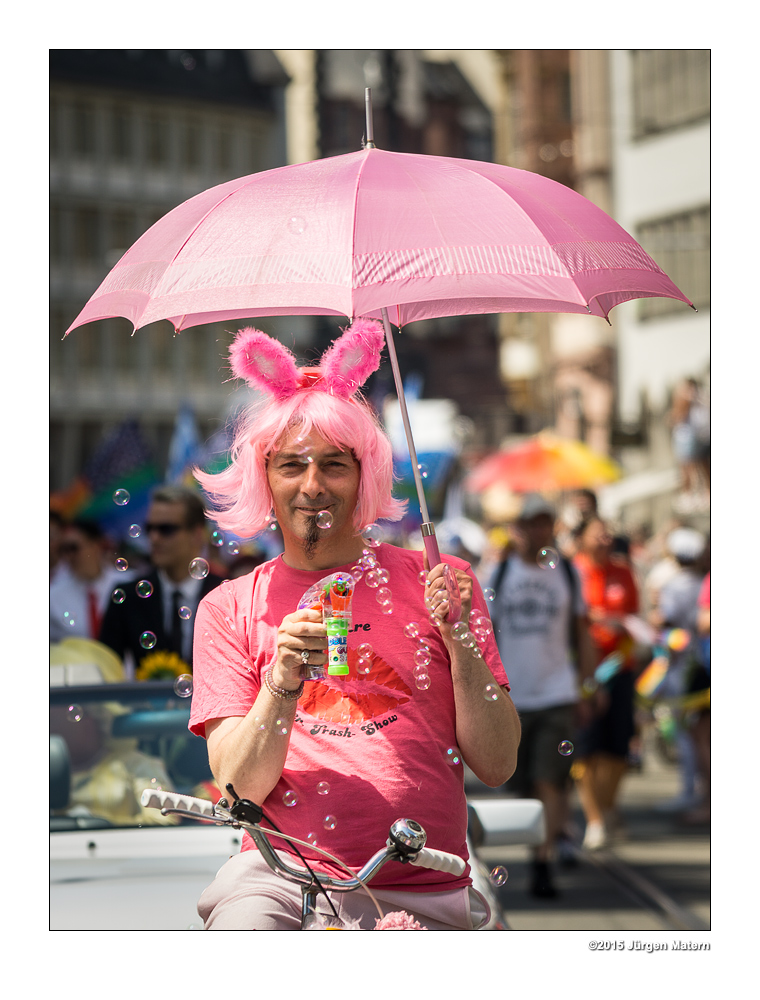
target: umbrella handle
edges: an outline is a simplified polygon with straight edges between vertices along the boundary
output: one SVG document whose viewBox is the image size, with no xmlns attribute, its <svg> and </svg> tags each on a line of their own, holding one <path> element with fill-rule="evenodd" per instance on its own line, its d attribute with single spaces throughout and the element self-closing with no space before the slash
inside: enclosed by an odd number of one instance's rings
<svg viewBox="0 0 760 1000">
<path fill-rule="evenodd" d="M 432 568 L 442 563 L 433 524 L 430 520 L 409 419 L 405 396 L 392 332 L 386 308 L 382 307 L 383 326 L 397 392 L 400 409 L 411 460 L 412 470 L 423 520 L 421 530 L 429 567 Z M 458 621 L 461 616 L 461 599 L 455 575 L 449 566 L 445 564 L 444 575 L 448 593 L 449 609 L 446 620 L 450 622 Z"/>
</svg>

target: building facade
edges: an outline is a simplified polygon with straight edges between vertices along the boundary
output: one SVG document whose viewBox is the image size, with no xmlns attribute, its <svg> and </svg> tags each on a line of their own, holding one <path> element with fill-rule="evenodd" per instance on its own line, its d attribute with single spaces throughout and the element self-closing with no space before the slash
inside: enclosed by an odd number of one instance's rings
<svg viewBox="0 0 760 1000">
<path fill-rule="evenodd" d="M 229 391 L 219 376 L 229 336 L 223 325 L 188 330 L 175 338 L 168 322 L 154 324 L 134 333 L 125 319 L 103 320 L 77 329 L 63 341 L 65 330 L 123 252 L 158 219 L 186 199 L 220 182 L 285 163 L 283 92 L 289 78 L 272 52 L 235 50 L 52 50 L 50 56 L 50 490 L 62 490 L 76 477 L 104 434 L 127 418 L 137 418 L 163 467 L 177 412 L 185 401 L 193 403 L 201 430 L 210 433 L 224 419 Z"/>
</svg>

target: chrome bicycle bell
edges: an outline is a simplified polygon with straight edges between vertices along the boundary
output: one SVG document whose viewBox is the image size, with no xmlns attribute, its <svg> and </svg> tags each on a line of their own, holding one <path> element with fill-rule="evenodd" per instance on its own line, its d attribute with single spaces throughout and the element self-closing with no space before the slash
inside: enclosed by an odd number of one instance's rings
<svg viewBox="0 0 760 1000">
<path fill-rule="evenodd" d="M 393 823 L 390 829 L 389 843 L 393 844 L 403 853 L 416 853 L 425 846 L 427 836 L 425 831 L 421 825 L 412 819 L 399 819 Z"/>
</svg>

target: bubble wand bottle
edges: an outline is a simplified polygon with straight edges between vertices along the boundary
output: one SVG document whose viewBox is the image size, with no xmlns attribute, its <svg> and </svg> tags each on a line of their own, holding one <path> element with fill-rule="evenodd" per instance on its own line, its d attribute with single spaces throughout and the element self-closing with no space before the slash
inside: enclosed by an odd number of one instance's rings
<svg viewBox="0 0 760 1000">
<path fill-rule="evenodd" d="M 321 612 L 327 633 L 328 641 L 328 674 L 334 676 L 344 676 L 349 673 L 348 660 L 348 632 L 351 622 L 351 606 L 355 583 L 354 577 L 346 573 L 334 573 L 322 579 L 311 587 L 303 596 L 298 605 L 299 609 L 310 608 Z M 317 679 L 324 676 L 323 666 L 305 665 L 303 676 L 307 679 Z"/>
</svg>

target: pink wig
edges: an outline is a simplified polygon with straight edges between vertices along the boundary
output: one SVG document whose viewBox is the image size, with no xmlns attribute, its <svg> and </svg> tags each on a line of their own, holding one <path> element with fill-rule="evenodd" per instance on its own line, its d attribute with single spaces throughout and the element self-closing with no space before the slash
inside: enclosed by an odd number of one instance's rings
<svg viewBox="0 0 760 1000">
<path fill-rule="evenodd" d="M 232 372 L 268 394 L 245 410 L 233 440 L 231 465 L 218 474 L 209 474 L 197 469 L 193 472 L 217 510 L 212 516 L 221 528 L 247 538 L 264 529 L 273 504 L 266 469 L 268 455 L 277 450 L 280 440 L 295 427 L 305 436 L 313 429 L 332 445 L 352 452 L 361 468 L 358 502 L 353 521 L 357 531 L 379 519 L 399 520 L 403 515 L 407 502 L 392 498 L 392 450 L 389 440 L 369 405 L 355 392 L 378 365 L 383 331 L 376 323 L 359 320 L 325 352 L 319 369 L 299 369 L 287 348 L 256 330 L 241 330 L 230 350 Z"/>
</svg>

